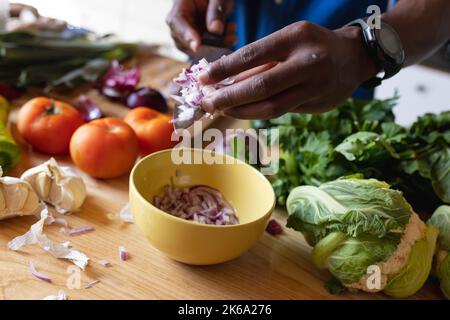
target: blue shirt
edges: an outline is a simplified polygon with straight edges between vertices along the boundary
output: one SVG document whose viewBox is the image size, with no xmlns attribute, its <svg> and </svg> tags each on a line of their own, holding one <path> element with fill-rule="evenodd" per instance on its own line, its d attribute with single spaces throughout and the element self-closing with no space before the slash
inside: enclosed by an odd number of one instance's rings
<svg viewBox="0 0 450 320">
<path fill-rule="evenodd" d="M 235 0 L 234 8 L 230 20 L 237 22 L 237 29 L 238 43 L 235 48 L 239 48 L 264 37 L 288 25 L 298 21 L 306 20 L 321 25 L 330 29 L 335 29 L 343 26 L 353 20 L 367 16 L 367 8 L 371 5 L 378 5 L 382 11 L 387 10 L 389 0 L 277 0 Z M 369 99 L 373 97 L 373 90 L 358 89 L 353 96 L 360 98 Z"/>
</svg>

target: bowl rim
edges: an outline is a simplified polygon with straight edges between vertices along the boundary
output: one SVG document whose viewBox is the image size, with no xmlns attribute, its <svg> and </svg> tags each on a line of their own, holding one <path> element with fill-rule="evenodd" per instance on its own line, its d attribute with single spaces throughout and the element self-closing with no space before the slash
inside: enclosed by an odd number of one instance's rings
<svg viewBox="0 0 450 320">
<path fill-rule="evenodd" d="M 171 149 L 166 149 L 155 152 L 146 156 L 138 161 L 134 166 L 130 174 L 129 182 L 130 186 L 130 193 L 132 188 L 136 194 L 141 201 L 147 206 L 154 209 L 157 214 L 166 216 L 170 219 L 183 223 L 200 227 L 211 228 L 228 229 L 233 228 L 237 228 L 256 223 L 267 218 L 269 218 L 275 208 L 276 204 L 276 198 L 275 193 L 271 185 L 270 187 L 272 200 L 272 204 L 270 208 L 260 217 L 256 219 L 249 221 L 245 223 L 241 223 L 233 225 L 216 225 L 199 223 L 189 220 L 174 216 L 160 209 L 155 206 L 143 196 L 136 186 L 134 182 L 134 178 L 137 167 L 147 159 L 163 153 L 172 152 L 173 148 Z M 269 184 L 270 184 L 269 180 L 260 172 L 256 169 L 243 161 L 240 160 L 233 157 L 233 159 L 239 163 L 249 167 L 256 174 L 264 181 Z M 198 151 L 203 153 L 206 152 L 212 153 L 214 150 L 210 150 L 195 148 L 187 148 L 183 147 L 177 149 L 182 149 L 190 151 Z M 230 155 L 224 154 L 225 157 L 231 157 Z"/>
</svg>

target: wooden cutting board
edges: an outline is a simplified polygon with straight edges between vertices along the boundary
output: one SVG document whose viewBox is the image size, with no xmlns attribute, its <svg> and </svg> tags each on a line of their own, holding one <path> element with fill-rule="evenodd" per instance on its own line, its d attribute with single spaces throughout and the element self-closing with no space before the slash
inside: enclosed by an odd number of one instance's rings
<svg viewBox="0 0 450 320">
<path fill-rule="evenodd" d="M 55 294 L 62 288 L 70 299 L 384 299 L 389 298 L 382 294 L 346 293 L 336 296 L 330 295 L 323 286 L 330 274 L 314 267 L 309 257 L 310 249 L 300 233 L 287 229 L 277 238 L 266 233 L 251 250 L 236 260 L 221 265 L 202 267 L 185 265 L 169 259 L 150 245 L 135 225 L 109 219 L 109 215 L 117 213 L 128 202 L 128 176 L 110 180 L 96 180 L 80 172 L 87 185 L 88 197 L 80 211 L 66 218 L 72 227 L 93 226 L 96 230 L 87 234 L 70 237 L 59 232 L 60 226 L 46 226 L 45 231 L 51 240 L 61 242 L 69 240 L 72 245 L 89 256 L 90 262 L 85 272 L 79 274 L 82 285 L 95 280 L 101 282 L 89 289 L 67 289 L 67 282 L 74 279 L 72 264 L 64 260 L 57 260 L 36 246 L 28 246 L 17 252 L 9 251 L 6 247 L 9 240 L 26 232 L 36 220 L 33 216 L 0 221 L 0 299 L 38 299 Z M 143 84 L 162 89 L 178 73 L 183 64 L 159 56 L 147 55 L 142 60 L 142 72 Z M 45 155 L 37 153 L 24 145 L 22 159 L 11 175 L 18 176 L 25 170 L 48 159 Z M 112 116 L 123 117 L 128 109 L 106 100 L 92 89 L 86 94 L 100 104 L 105 113 Z M 422 290 L 411 298 L 418 299 L 443 299 L 436 281 L 429 280 Z M 37 279 L 29 272 L 28 264 L 32 259 L 37 269 L 53 278 L 52 285 Z M 222 128 L 242 126 L 247 124 L 224 118 L 218 125 Z M 118 246 L 125 246 L 131 256 L 126 262 L 119 261 Z M 284 209 L 277 209 L 273 215 L 281 224 L 285 225 L 286 215 Z M 69 157 L 58 157 L 59 164 L 73 166 Z M 105 258 L 113 264 L 107 269 L 97 262 Z M 78 95 L 74 93 L 63 97 L 69 101 Z M 12 122 L 16 117 L 17 109 L 12 115 Z M 27 97 L 15 104 L 20 105 Z"/>
</svg>

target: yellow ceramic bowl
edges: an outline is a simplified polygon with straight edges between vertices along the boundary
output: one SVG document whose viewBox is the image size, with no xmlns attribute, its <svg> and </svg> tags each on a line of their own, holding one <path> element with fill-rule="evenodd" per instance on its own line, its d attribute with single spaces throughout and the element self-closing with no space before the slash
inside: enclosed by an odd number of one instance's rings
<svg viewBox="0 0 450 320">
<path fill-rule="evenodd" d="M 264 231 L 275 204 L 275 196 L 270 183 L 259 171 L 250 166 L 231 157 L 225 156 L 232 164 L 194 164 L 174 164 L 171 157 L 171 150 L 166 150 L 147 156 L 137 163 L 130 176 L 130 205 L 136 224 L 155 247 L 173 259 L 184 263 L 196 265 L 207 265 L 225 262 L 240 256 L 256 243 Z M 175 217 L 158 209 L 152 205 L 153 197 L 161 192 L 164 186 L 170 183 L 172 177 L 176 186 L 206 185 L 218 189 L 236 210 L 240 221 L 239 225 L 225 226 L 205 225 Z M 203 159 L 203 155 L 210 156 L 215 154 L 210 151 L 195 149 L 183 149 L 184 155 Z"/>
</svg>

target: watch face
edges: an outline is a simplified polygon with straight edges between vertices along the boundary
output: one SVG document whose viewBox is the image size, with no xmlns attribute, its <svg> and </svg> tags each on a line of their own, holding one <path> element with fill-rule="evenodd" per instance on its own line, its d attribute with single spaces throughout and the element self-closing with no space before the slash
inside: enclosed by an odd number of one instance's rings
<svg viewBox="0 0 450 320">
<path fill-rule="evenodd" d="M 382 22 L 381 28 L 375 30 L 376 36 L 379 44 L 385 53 L 387 54 L 399 64 L 403 63 L 404 59 L 404 54 L 403 49 L 400 38 L 395 30 L 390 26 L 386 23 Z"/>
</svg>

